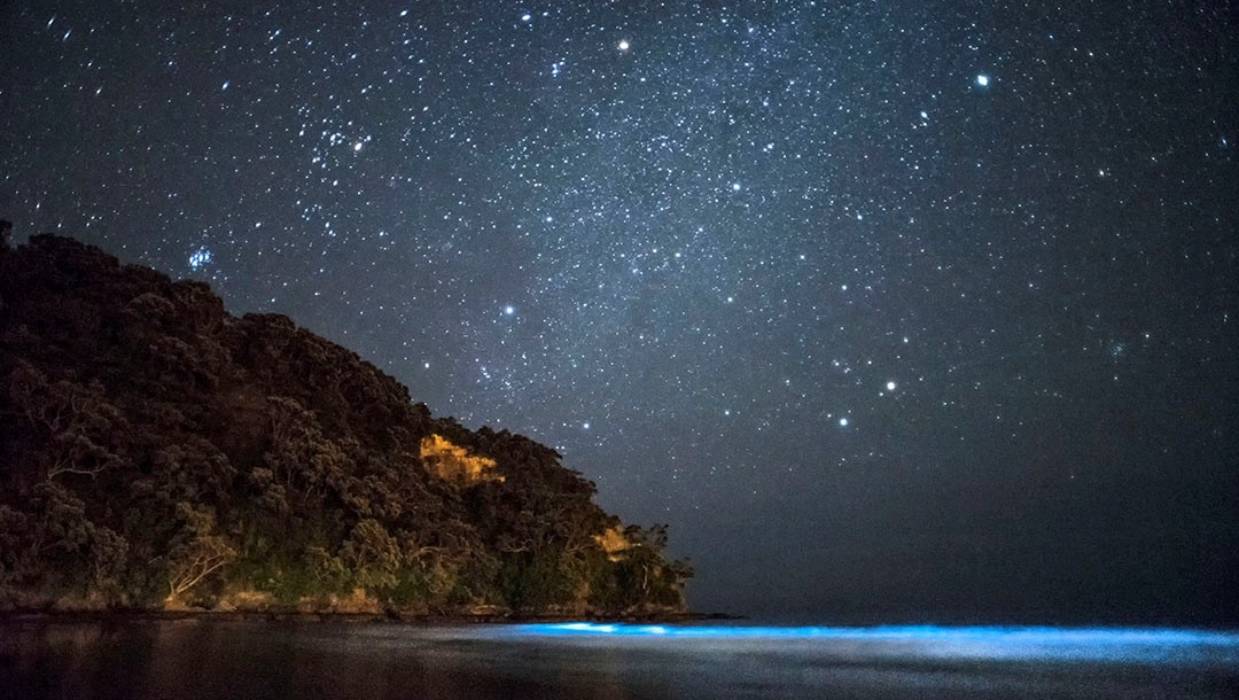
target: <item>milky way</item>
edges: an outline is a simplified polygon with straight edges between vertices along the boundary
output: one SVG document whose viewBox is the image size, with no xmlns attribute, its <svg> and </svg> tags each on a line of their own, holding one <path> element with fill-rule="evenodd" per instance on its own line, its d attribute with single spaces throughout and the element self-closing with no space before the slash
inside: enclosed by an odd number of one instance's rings
<svg viewBox="0 0 1239 700">
<path fill-rule="evenodd" d="M 1239 568 L 1239 360 L 1237 36 L 1223 3 L 1010 3 L 864 2 L 200 3 L 179 11 L 158 3 L 5 3 L 0 20 L 0 212 L 18 232 L 63 231 L 170 274 L 209 280 L 234 312 L 276 312 L 351 348 L 407 384 L 435 412 L 532 435 L 599 484 L 601 502 L 633 520 L 671 522 L 675 550 L 698 562 L 694 601 L 703 607 L 940 615 L 978 609 L 1014 614 L 1041 609 L 1239 615 L 1231 595 Z"/>
</svg>

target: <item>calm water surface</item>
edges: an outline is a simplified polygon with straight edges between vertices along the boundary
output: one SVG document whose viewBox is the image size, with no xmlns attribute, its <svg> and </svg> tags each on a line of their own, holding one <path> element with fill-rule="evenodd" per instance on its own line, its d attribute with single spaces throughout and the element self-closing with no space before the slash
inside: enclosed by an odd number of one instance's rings
<svg viewBox="0 0 1239 700">
<path fill-rule="evenodd" d="M 1239 634 L 1194 631 L 1021 628 L 848 628 L 579 625 L 475 625 L 442 627 L 338 622 L 273 622 L 211 619 L 80 621 L 16 620 L 0 621 L 0 696 L 19 698 L 232 698 L 255 697 L 340 698 L 541 698 L 549 696 L 599 698 L 725 697 L 1019 697 L 1092 698 L 1239 697 Z"/>
</svg>

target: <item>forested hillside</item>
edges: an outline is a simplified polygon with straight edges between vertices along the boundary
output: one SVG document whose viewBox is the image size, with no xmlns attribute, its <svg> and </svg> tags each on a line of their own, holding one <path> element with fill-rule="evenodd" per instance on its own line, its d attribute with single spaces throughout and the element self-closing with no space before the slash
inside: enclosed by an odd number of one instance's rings
<svg viewBox="0 0 1239 700">
<path fill-rule="evenodd" d="M 0 607 L 11 609 L 183 609 L 417 613 L 636 614 L 680 610 L 688 566 L 664 558 L 665 529 L 626 526 L 593 503 L 594 485 L 563 465 L 555 451 L 509 431 L 468 430 L 450 419 L 435 419 L 403 386 L 358 356 L 275 315 L 231 316 L 205 283 L 171 279 L 67 238 L 43 235 L 20 247 L 0 249 Z"/>
</svg>

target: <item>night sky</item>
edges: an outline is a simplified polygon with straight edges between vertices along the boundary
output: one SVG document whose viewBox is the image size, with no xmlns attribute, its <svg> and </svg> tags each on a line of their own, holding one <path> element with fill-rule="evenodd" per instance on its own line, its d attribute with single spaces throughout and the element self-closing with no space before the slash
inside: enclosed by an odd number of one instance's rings
<svg viewBox="0 0 1239 700">
<path fill-rule="evenodd" d="M 1239 621 L 1239 572 L 1239 34 L 1230 2 L 730 2 L 192 2 L 89 2 L 0 2 L 0 217 L 13 219 L 18 239 L 44 230 L 70 234 L 174 276 L 208 280 L 234 312 L 277 312 L 358 352 L 409 386 L 436 414 L 520 432 L 553 446 L 600 487 L 599 503 L 633 522 L 670 522 L 674 553 L 692 557 L 699 573 L 689 592 L 694 607 L 828 620 L 867 615 L 886 620 Z"/>
</svg>

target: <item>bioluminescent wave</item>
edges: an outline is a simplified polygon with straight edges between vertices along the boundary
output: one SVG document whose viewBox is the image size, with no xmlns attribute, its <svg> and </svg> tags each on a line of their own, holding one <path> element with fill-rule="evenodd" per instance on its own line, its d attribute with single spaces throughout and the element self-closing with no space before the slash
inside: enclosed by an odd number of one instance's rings
<svg viewBox="0 0 1239 700">
<path fill-rule="evenodd" d="M 790 642 L 827 647 L 850 656 L 914 655 L 922 658 L 1029 661 L 1104 661 L 1148 663 L 1172 662 L 1181 663 L 1239 664 L 1239 632 L 1160 628 L 959 627 L 920 626 L 837 627 L 819 626 L 713 626 L 575 622 L 519 625 L 514 628 L 516 635 L 529 637 L 663 639 L 680 641 L 687 645 L 705 640 L 757 643 L 765 640 L 771 648 Z"/>
</svg>

